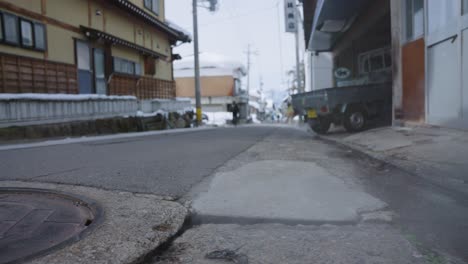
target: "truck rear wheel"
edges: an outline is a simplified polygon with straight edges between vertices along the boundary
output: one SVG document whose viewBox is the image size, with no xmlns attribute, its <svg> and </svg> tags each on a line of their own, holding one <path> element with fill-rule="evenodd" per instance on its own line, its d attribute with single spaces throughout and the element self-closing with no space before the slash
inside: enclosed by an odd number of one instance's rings
<svg viewBox="0 0 468 264">
<path fill-rule="evenodd" d="M 350 109 L 346 112 L 344 116 L 344 120 L 343 124 L 345 128 L 348 132 L 359 132 L 365 129 L 367 124 L 367 114 L 365 110 L 360 107 L 355 107 Z"/>
<path fill-rule="evenodd" d="M 330 128 L 331 124 L 331 121 L 326 118 L 319 118 L 315 120 L 309 120 L 309 125 L 314 132 L 318 134 L 326 134 Z"/>
</svg>

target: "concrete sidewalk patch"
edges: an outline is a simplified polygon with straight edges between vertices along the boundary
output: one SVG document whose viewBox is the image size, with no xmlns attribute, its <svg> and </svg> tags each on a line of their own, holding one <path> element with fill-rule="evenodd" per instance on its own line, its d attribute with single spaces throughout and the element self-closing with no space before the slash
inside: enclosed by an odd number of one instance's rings
<svg viewBox="0 0 468 264">
<path fill-rule="evenodd" d="M 277 224 L 242 226 L 238 225 L 218 225 L 208 224 L 189 230 L 176 240 L 171 249 L 162 256 L 156 259 L 153 263 L 165 264 L 176 263 L 185 264 L 220 263 L 248 263 L 252 264 L 271 263 L 283 263 L 296 264 L 312 263 L 323 264 L 327 263 L 340 264 L 363 263 L 397 264 L 417 264 L 428 263 L 418 250 L 401 235 L 397 229 L 389 225 L 373 224 L 362 224 L 355 226 L 335 226 L 331 225 L 315 226 L 288 226 Z M 234 252 L 235 262 L 217 261 L 207 260 L 207 254 L 222 250 Z"/>
<path fill-rule="evenodd" d="M 394 149 L 408 147 L 413 145 L 413 141 L 409 138 L 400 133 L 395 130 L 391 129 L 377 129 L 370 131 L 364 132 L 351 135 L 343 139 L 343 141 L 358 145 L 363 146 L 373 151 L 386 151 Z"/>
<path fill-rule="evenodd" d="M 34 259 L 27 263 L 42 264 L 68 264 L 111 263 L 115 264 L 124 263 L 135 263 L 140 261 L 160 245 L 165 242 L 181 228 L 188 213 L 184 207 L 177 203 L 163 200 L 158 196 L 125 192 L 115 192 L 86 187 L 40 183 L 16 182 L 1 181 L 0 187 L 35 188 L 55 190 L 86 197 L 98 202 L 104 213 L 100 224 L 95 229 L 82 239 L 48 255 Z"/>
<path fill-rule="evenodd" d="M 451 129 L 420 127 L 411 128 L 405 127 L 385 127 L 351 135 L 345 134 L 332 134 L 325 136 L 320 136 L 321 139 L 336 143 L 353 149 L 385 164 L 390 164 L 407 172 L 417 176 L 439 186 L 453 190 L 462 193 L 468 193 L 466 186 L 468 180 L 466 156 L 468 155 L 468 133 L 464 131 L 460 131 Z"/>
<path fill-rule="evenodd" d="M 206 219 L 224 219 L 229 218 L 261 220 L 260 222 L 268 222 L 272 219 L 276 219 L 280 222 L 312 223 L 335 222 L 339 223 L 348 222 L 355 222 L 359 220 L 360 213 L 378 210 L 386 207 L 385 203 L 363 192 L 351 189 L 341 180 L 314 163 L 308 162 L 270 160 L 250 163 L 236 170 L 215 175 L 208 192 L 204 193 L 194 201 L 193 208 L 197 216 Z"/>
</svg>

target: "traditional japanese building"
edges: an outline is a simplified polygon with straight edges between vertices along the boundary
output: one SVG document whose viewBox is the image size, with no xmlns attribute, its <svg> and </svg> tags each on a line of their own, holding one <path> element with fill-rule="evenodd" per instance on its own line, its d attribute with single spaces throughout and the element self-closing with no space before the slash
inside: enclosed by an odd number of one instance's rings
<svg viewBox="0 0 468 264">
<path fill-rule="evenodd" d="M 165 20 L 164 0 L 8 0 L 0 0 L 0 93 L 54 93 L 77 94 L 133 95 L 140 99 L 175 98 L 175 84 L 173 76 L 173 61 L 180 57 L 172 52 L 172 47 L 179 42 L 190 42 L 190 37 Z"/>
</svg>

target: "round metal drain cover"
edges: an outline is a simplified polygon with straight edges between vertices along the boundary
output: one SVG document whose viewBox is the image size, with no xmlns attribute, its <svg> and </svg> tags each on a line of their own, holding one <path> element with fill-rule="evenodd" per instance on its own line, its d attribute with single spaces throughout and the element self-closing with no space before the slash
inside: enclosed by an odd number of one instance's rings
<svg viewBox="0 0 468 264">
<path fill-rule="evenodd" d="M 68 242 L 79 240 L 79 236 L 84 231 L 88 229 L 95 219 L 98 212 L 87 203 L 82 200 L 65 194 L 43 190 L 33 189 L 22 189 L 0 188 L 0 262 L 1 264 L 19 261 L 45 253 Z"/>
</svg>

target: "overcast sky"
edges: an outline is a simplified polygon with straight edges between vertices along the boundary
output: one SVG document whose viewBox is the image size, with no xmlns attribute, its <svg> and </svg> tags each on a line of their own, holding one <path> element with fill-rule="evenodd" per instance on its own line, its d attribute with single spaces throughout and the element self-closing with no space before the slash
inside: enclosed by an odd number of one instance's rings
<svg viewBox="0 0 468 264">
<path fill-rule="evenodd" d="M 283 0 L 220 0 L 219 10 L 214 14 L 203 8 L 199 8 L 199 24 L 200 52 L 217 53 L 240 61 L 247 65 L 246 49 L 250 43 L 253 50 L 258 50 L 258 56 L 252 56 L 251 81 L 251 90 L 258 89 L 261 77 L 263 78 L 264 88 L 268 96 L 271 90 L 276 92 L 276 97 L 285 91 L 287 78 L 286 72 L 295 66 L 295 45 L 294 34 L 284 32 L 284 17 Z M 166 0 L 166 18 L 170 20 L 189 31 L 193 33 L 192 16 L 192 0 Z M 185 56 L 193 56 L 193 44 L 184 44 L 173 51 Z"/>
</svg>

